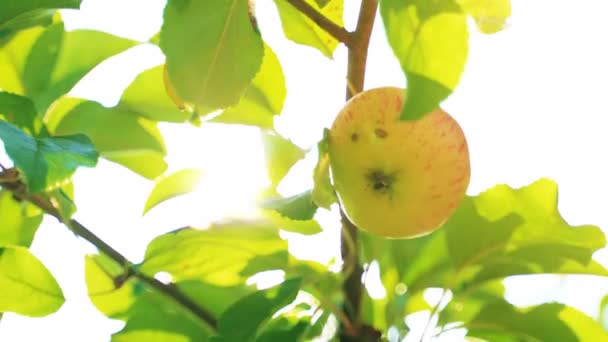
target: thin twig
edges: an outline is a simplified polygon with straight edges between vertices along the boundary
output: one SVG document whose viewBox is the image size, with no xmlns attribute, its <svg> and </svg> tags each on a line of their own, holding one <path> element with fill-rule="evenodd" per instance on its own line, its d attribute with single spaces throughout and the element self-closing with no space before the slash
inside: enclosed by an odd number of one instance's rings
<svg viewBox="0 0 608 342">
<path fill-rule="evenodd" d="M 434 317 L 435 316 L 436 316 L 439 311 L 441 305 L 445 298 L 447 294 L 447 289 L 442 289 L 442 292 L 439 300 L 435 306 L 433 306 L 428 319 L 426 322 L 423 332 L 420 339 L 420 342 L 424 341 L 428 333 L 429 328 L 430 330 L 430 325 Z"/>
<path fill-rule="evenodd" d="M 343 43 L 348 47 L 351 47 L 352 39 L 351 33 L 341 26 L 336 24 L 325 16 L 320 12 L 305 1 L 303 0 L 285 0 L 289 3 L 303 14 L 305 15 L 321 28 L 337 40 Z"/>
<path fill-rule="evenodd" d="M 217 329 L 217 322 L 214 316 L 208 311 L 189 298 L 173 283 L 166 284 L 161 282 L 155 278 L 145 274 L 136 268 L 134 264 L 79 222 L 73 219 L 68 221 L 64 221 L 59 211 L 48 199 L 41 195 L 28 193 L 24 191 L 25 185 L 18 180 L 14 182 L 3 184 L 3 187 L 13 192 L 13 195 L 20 200 L 26 201 L 35 205 L 48 214 L 56 218 L 63 223 L 75 234 L 91 243 L 99 250 L 124 268 L 123 280 L 133 277 L 137 278 L 145 284 L 173 300 L 189 313 L 213 330 Z M 13 169 L 6 169 L 4 173 Z"/>
</svg>

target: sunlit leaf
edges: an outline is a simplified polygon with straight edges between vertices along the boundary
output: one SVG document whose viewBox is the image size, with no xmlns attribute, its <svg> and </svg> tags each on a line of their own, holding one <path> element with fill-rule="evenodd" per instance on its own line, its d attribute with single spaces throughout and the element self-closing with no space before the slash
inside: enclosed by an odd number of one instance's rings
<svg viewBox="0 0 608 342">
<path fill-rule="evenodd" d="M 108 317 L 113 318 L 126 318 L 130 309 L 136 300 L 135 290 L 136 285 L 133 279 L 125 279 L 125 271 L 122 267 L 104 255 L 92 255 L 85 258 L 85 279 L 90 300 L 98 310 Z M 118 279 L 124 279 L 121 284 L 115 281 Z"/>
<path fill-rule="evenodd" d="M 194 190 L 198 184 L 203 174 L 199 169 L 184 169 L 161 178 L 157 180 L 155 186 L 149 196 L 145 204 L 144 210 L 144 214 L 159 204 L 174 197 L 188 193 Z"/>
<path fill-rule="evenodd" d="M 447 98 L 458 84 L 464 69 L 467 57 L 468 47 L 468 33 L 465 15 L 457 4 L 452 0 L 429 1 L 425 0 L 403 1 L 397 0 L 381 0 L 380 9 L 389 43 L 395 55 L 399 61 L 407 79 L 408 97 L 401 114 L 401 119 L 414 120 L 437 108 L 442 100 Z"/>
<path fill-rule="evenodd" d="M 281 20 L 284 32 L 287 38 L 297 43 L 306 45 L 315 48 L 329 58 L 331 58 L 339 42 L 329 34 L 296 8 L 291 5 L 287 0 L 275 0 Z M 311 0 L 305 0 L 309 5 L 317 10 L 328 19 L 340 26 L 344 26 L 343 22 L 344 0 L 334 0 L 322 1 L 326 4 L 320 4 L 319 1 Z"/>
<path fill-rule="evenodd" d="M 532 341 L 562 341 L 566 342 L 591 341 L 599 341 L 608 340 L 608 333 L 602 328 L 600 324 L 580 311 L 562 304 L 553 303 L 525 308 L 517 308 L 504 301 L 499 301 L 487 306 L 471 321 L 466 324 L 468 335 L 491 340 L 496 340 L 489 338 L 492 334 L 509 336 Z"/>
<path fill-rule="evenodd" d="M 81 0 L 5 0 L 0 3 L 0 32 L 5 31 L 21 29 L 37 25 L 46 24 L 50 23 L 52 17 L 56 9 L 65 8 L 76 9 L 80 7 Z"/>
<path fill-rule="evenodd" d="M 265 156 L 267 169 L 270 180 L 273 187 L 277 186 L 283 178 L 289 171 L 294 164 L 305 156 L 305 151 L 300 148 L 292 142 L 275 133 L 269 132 L 262 132 L 262 140 L 265 152 Z"/>
<path fill-rule="evenodd" d="M 155 123 L 132 113 L 118 108 L 106 108 L 96 102 L 67 97 L 63 97 L 55 103 L 46 114 L 45 120 L 50 131 L 55 134 L 63 134 L 82 133 L 87 135 L 101 154 L 105 158 L 123 165 L 147 178 L 154 178 L 163 173 L 167 166 L 163 159 L 166 152 L 162 136 Z"/>
<path fill-rule="evenodd" d="M 260 70 L 255 77 L 238 104 L 233 107 L 227 109 L 218 116 L 209 121 L 214 122 L 254 125 L 264 128 L 272 128 L 274 125 L 274 116 L 281 113 L 286 94 L 285 81 L 280 62 L 275 54 L 268 45 L 265 45 L 264 56 Z"/>
<path fill-rule="evenodd" d="M 4 45 L 0 45 L 0 76 L 0 86 L 4 91 L 20 95 L 26 94 L 23 77 L 23 73 L 28 61 L 28 55 L 33 46 L 41 35 L 46 30 L 40 27 L 36 27 L 19 32 L 11 37 Z"/>
<path fill-rule="evenodd" d="M 2 53 L 12 58 L 7 71 L 12 75 L 7 83 L 8 88 L 4 86 L 4 81 L 0 81 L 0 86 L 7 91 L 27 96 L 33 100 L 38 110 L 43 113 L 52 102 L 72 89 L 77 82 L 102 61 L 127 49 L 138 44 L 134 41 L 99 31 L 91 30 L 74 30 L 66 33 L 62 22 L 51 25 L 43 31 L 36 28 L 24 32 L 14 37 L 15 43 L 10 42 L 0 50 L 0 65 L 2 61 Z"/>
<path fill-rule="evenodd" d="M 264 210 L 262 214 L 268 221 L 277 227 L 281 229 L 286 231 L 298 233 L 306 235 L 311 235 L 319 233 L 322 231 L 320 224 L 316 220 L 312 219 L 306 219 L 302 220 L 289 218 L 288 216 L 285 216 L 278 212 L 273 210 Z"/>
<path fill-rule="evenodd" d="M 228 0 L 208 1 L 189 1 L 169 0 L 165 8 L 163 24 L 160 37 L 160 45 L 167 58 L 167 65 L 171 82 L 178 96 L 186 101 L 211 110 L 236 105 L 258 71 L 262 62 L 263 52 L 263 43 L 259 33 L 251 23 L 247 1 Z"/>
<path fill-rule="evenodd" d="M 189 119 L 193 114 L 189 112 L 179 110 L 166 93 L 163 83 L 163 64 L 144 71 L 138 75 L 134 81 L 130 84 L 124 92 L 118 105 L 122 109 L 136 113 L 140 115 L 156 121 L 183 122 Z"/>
<path fill-rule="evenodd" d="M 98 154 L 88 138 L 84 135 L 79 134 L 41 138 L 35 138 L 29 135 L 5 121 L 0 121 L 0 139 L 3 140 L 5 149 L 8 155 L 25 176 L 30 192 L 40 192 L 50 188 L 56 188 L 69 179 L 78 166 L 96 166 Z"/>
<path fill-rule="evenodd" d="M 271 198 L 262 202 L 260 205 L 262 208 L 275 210 L 280 214 L 288 218 L 295 220 L 308 220 L 312 219 L 316 211 L 317 207 L 312 201 L 312 193 L 310 190 L 293 196 L 285 198 L 281 197 L 275 198 Z"/>
<path fill-rule="evenodd" d="M 477 26 L 481 32 L 488 34 L 499 32 L 506 26 L 506 20 L 511 16 L 511 4 L 510 0 L 458 0 L 458 2 L 466 13 L 470 15 L 475 19 Z"/>
<path fill-rule="evenodd" d="M 0 246 L 17 245 L 26 247 L 30 247 L 37 229 L 42 221 L 43 216 L 41 211 L 29 203 L 19 202 L 13 198 L 12 193 L 8 191 L 0 191 Z"/>
<path fill-rule="evenodd" d="M 65 301 L 62 291 L 54 277 L 42 263 L 24 247 L 7 246 L 0 248 L 0 294 L 0 312 L 12 312 L 33 317 L 40 317 L 48 315 L 58 310 Z"/>
<path fill-rule="evenodd" d="M 214 336 L 213 341 L 253 341 L 255 338 L 260 327 L 272 317 L 278 310 L 291 303 L 296 297 L 301 283 L 301 279 L 290 279 L 279 285 L 265 290 L 258 291 L 243 298 L 236 302 L 223 313 L 218 322 L 218 336 Z"/>
<path fill-rule="evenodd" d="M 176 281 L 195 279 L 208 283 L 224 286 L 229 286 L 243 283 L 245 279 L 240 273 L 252 259 L 287 250 L 287 242 L 281 239 L 277 227 L 257 223 L 237 222 L 215 225 L 203 230 L 188 228 L 175 231 L 161 236 L 153 240 L 148 246 L 141 270 L 151 275 L 161 271 L 169 272 Z M 281 265 L 268 264 L 267 269 L 278 269 Z"/>
</svg>

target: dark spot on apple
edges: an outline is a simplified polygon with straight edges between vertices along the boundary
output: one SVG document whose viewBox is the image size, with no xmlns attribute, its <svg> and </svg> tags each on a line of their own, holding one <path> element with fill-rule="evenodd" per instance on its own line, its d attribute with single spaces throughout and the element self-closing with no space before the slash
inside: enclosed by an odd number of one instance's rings
<svg viewBox="0 0 608 342">
<path fill-rule="evenodd" d="M 377 128 L 375 131 L 375 135 L 379 138 L 386 138 L 388 134 L 387 131 L 381 128 Z"/>
<path fill-rule="evenodd" d="M 355 133 L 354 132 L 351 136 L 351 141 L 356 142 L 358 139 L 358 135 Z"/>
<path fill-rule="evenodd" d="M 379 193 L 383 194 L 390 193 L 395 180 L 395 174 L 389 174 L 381 170 L 373 170 L 367 174 L 368 181 L 373 190 Z"/>
</svg>

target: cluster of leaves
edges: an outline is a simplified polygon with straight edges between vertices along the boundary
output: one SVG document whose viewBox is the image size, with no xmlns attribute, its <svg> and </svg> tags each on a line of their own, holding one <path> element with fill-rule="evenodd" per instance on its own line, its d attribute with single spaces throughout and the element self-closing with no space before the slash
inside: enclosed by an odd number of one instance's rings
<svg viewBox="0 0 608 342">
<path fill-rule="evenodd" d="M 80 0 L 10 1 L 0 3 L 0 138 L 18 173 L 1 172 L 0 184 L 24 183 L 28 192 L 47 198 L 59 208 L 64 221 L 75 211 L 71 191 L 71 176 L 79 166 L 94 167 L 101 156 L 157 182 L 144 207 L 144 213 L 163 201 L 189 191 L 202 175 L 198 170 L 185 170 L 166 175 L 165 146 L 157 122 L 197 123 L 201 118 L 210 122 L 253 125 L 261 129 L 271 187 L 260 205 L 262 215 L 259 220 L 216 223 L 206 229 L 184 228 L 158 237 L 149 244 L 143 262 L 135 266 L 136 272 L 152 277 L 167 272 L 173 281 L 167 286 L 178 290 L 214 317 L 214 321 L 201 321 L 193 312 L 135 276 L 124 277 L 131 271 L 104 254 L 86 256 L 86 281 L 91 301 L 105 316 L 126 321 L 123 329 L 111 337 L 115 341 L 277 341 L 308 340 L 325 333 L 327 338 L 341 313 L 343 275 L 330 271 L 326 265 L 293 257 L 280 231 L 314 235 L 322 230 L 315 218 L 316 210 L 330 209 L 336 200 L 331 187 L 326 141 L 319 142 L 313 189 L 287 199 L 278 195 L 275 188 L 306 152 L 273 129 L 274 117 L 282 111 L 286 90 L 280 62 L 259 31 L 249 1 L 167 1 L 162 30 L 147 43 L 158 44 L 166 57 L 166 63 L 143 71 L 124 92 L 118 104 L 109 108 L 96 102 L 65 95 L 99 63 L 141 43 L 94 30 L 66 31 L 55 8 L 79 8 Z M 468 335 L 487 340 L 606 340 L 607 334 L 598 323 L 573 308 L 551 303 L 528 308 L 516 308 L 504 300 L 502 281 L 507 276 L 544 273 L 608 275 L 608 271 L 591 259 L 593 253 L 606 245 L 603 233 L 595 226 L 570 227 L 557 212 L 557 187 L 552 181 L 542 180 L 518 190 L 503 185 L 466 199 L 440 231 L 415 240 L 387 240 L 361 233 L 361 264 L 378 263 L 386 296 L 378 300 L 364 292 L 362 320 L 383 333 L 394 327 L 404 336 L 408 330 L 404 317 L 428 309 L 438 316 L 440 331 L 455 324 L 468 329 Z M 466 62 L 468 33 L 467 18 L 472 16 L 483 33 L 500 31 L 511 11 L 508 0 L 473 0 L 411 1 L 381 0 L 380 11 L 390 43 L 407 77 L 410 99 L 404 108 L 403 118 L 415 118 L 435 107 L 455 89 Z M 11 188 L 0 189 L 0 293 L 0 311 L 40 317 L 59 310 L 64 300 L 60 286 L 40 261 L 28 251 L 44 213 L 38 208 L 13 196 Z M 286 0 L 275 0 L 287 39 L 310 46 L 330 58 L 340 42 Z M 304 0 L 305 4 L 338 25 L 342 25 L 343 0 Z M 432 308 L 422 299 L 425 289 L 440 288 L 451 293 L 452 299 L 442 311 Z M 282 271 L 284 281 L 262 291 L 247 283 L 252 276 L 268 271 Z M 167 79 L 188 110 L 180 111 L 165 90 L 165 69 Z"/>
</svg>

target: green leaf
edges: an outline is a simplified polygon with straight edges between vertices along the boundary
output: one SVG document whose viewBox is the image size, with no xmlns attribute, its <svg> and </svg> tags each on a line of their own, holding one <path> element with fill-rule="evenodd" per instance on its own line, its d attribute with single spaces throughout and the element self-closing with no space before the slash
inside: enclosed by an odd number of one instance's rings
<svg viewBox="0 0 608 342">
<path fill-rule="evenodd" d="M 318 206 L 329 210 L 331 205 L 337 202 L 337 198 L 331 183 L 330 174 L 330 162 L 328 150 L 328 137 L 329 132 L 326 128 L 324 131 L 324 138 L 317 144 L 318 152 L 318 160 L 313 173 L 314 186 L 312 192 L 312 200 Z"/>
<path fill-rule="evenodd" d="M 0 80 L 0 87 L 6 91 L 30 97 L 34 101 L 39 112 L 43 113 L 52 102 L 72 89 L 77 82 L 96 66 L 106 59 L 136 45 L 137 42 L 99 31 L 89 30 L 76 30 L 68 32 L 64 30 L 63 23 L 56 23 L 43 30 L 35 28 L 16 35 L 11 41 L 0 50 L 0 65 L 4 64 L 9 77 L 8 81 Z"/>
<path fill-rule="evenodd" d="M 265 45 L 263 61 L 259 71 L 248 88 L 238 104 L 233 107 L 227 109 L 218 116 L 209 121 L 214 122 L 229 123 L 253 125 L 268 129 L 274 126 L 274 115 L 281 113 L 286 95 L 285 81 L 280 62 L 275 54 L 268 45 Z"/>
<path fill-rule="evenodd" d="M 264 147 L 267 170 L 273 188 L 277 186 L 286 175 L 294 164 L 305 156 L 305 151 L 290 141 L 273 132 L 262 132 L 262 142 Z"/>
<path fill-rule="evenodd" d="M 129 338 L 136 337 L 147 337 L 154 338 L 158 341 L 165 341 L 158 338 L 165 337 L 172 338 L 167 341 L 184 341 L 178 335 L 186 337 L 186 341 L 207 341 L 210 333 L 210 328 L 197 318 L 184 309 L 176 305 L 175 301 L 155 291 L 154 292 L 143 290 L 129 311 L 129 314 L 123 329 L 112 336 L 112 341 L 134 341 Z M 141 341 L 149 341 L 147 338 Z"/>
<path fill-rule="evenodd" d="M 105 158 L 123 165 L 145 177 L 152 179 L 162 174 L 167 166 L 163 159 L 166 153 L 163 138 L 155 122 L 118 108 L 107 108 L 98 103 L 77 98 L 63 97 L 55 103 L 46 114 L 45 121 L 49 130 L 55 134 L 63 134 L 82 133 L 87 135 L 101 154 Z"/>
<path fill-rule="evenodd" d="M 288 280 L 277 286 L 264 290 L 258 291 L 241 299 L 228 308 L 220 318 L 218 322 L 218 336 L 214 337 L 214 341 L 254 341 L 257 333 L 261 326 L 266 322 L 279 310 L 294 301 L 301 285 L 301 280 L 296 278 Z"/>
<path fill-rule="evenodd" d="M 398 0 L 381 0 L 380 5 L 380 10 L 389 42 L 406 76 L 408 93 L 406 102 L 402 110 L 401 119 L 414 120 L 437 108 L 442 101 L 449 96 L 459 82 L 466 63 L 468 48 L 468 34 L 466 17 L 454 0 L 443 0 L 430 2 L 425 0 L 402 1 Z"/>
<path fill-rule="evenodd" d="M 54 189 L 70 178 L 78 166 L 96 166 L 98 154 L 87 137 L 80 134 L 51 137 L 36 139 L 16 127 L 4 121 L 0 121 L 0 139 L 3 140 L 6 152 L 16 166 L 24 173 L 30 192 L 41 192 L 47 189 Z"/>
<path fill-rule="evenodd" d="M 458 2 L 465 12 L 470 15 L 475 19 L 478 29 L 483 33 L 490 34 L 498 32 L 505 28 L 506 24 L 506 20 L 511 16 L 511 5 L 510 0 L 458 0 Z"/>
<path fill-rule="evenodd" d="M 309 190 L 302 193 L 290 197 L 284 198 L 281 197 L 268 199 L 261 203 L 262 208 L 275 210 L 280 214 L 288 218 L 295 220 L 309 220 L 313 218 L 316 211 L 317 207 L 312 201 L 312 191 Z"/>
<path fill-rule="evenodd" d="M 157 180 L 155 186 L 149 196 L 145 204 L 144 210 L 144 214 L 159 204 L 174 197 L 188 193 L 194 190 L 200 181 L 203 174 L 200 170 L 194 169 L 185 169 L 176 172 L 170 175 L 168 175 Z"/>
<path fill-rule="evenodd" d="M 41 211 L 36 207 L 30 204 L 18 201 L 14 199 L 10 191 L 0 190 L 0 246 L 17 245 L 26 247 L 30 246 L 37 230 L 42 221 L 43 216 Z"/>
<path fill-rule="evenodd" d="M 0 297 L 0 312 L 11 312 L 32 317 L 42 317 L 57 311 L 65 301 L 62 291 L 57 282 L 52 275 L 42 263 L 24 247 L 9 246 L 0 248 L 0 293 L 6 294 Z"/>
<path fill-rule="evenodd" d="M 248 3 L 242 0 L 196 1 L 170 0 L 165 7 L 163 24 L 160 39 L 160 45 L 167 58 L 167 65 L 170 78 L 178 96 L 186 101 L 211 110 L 236 105 L 260 68 L 264 51 L 261 37 L 250 21 Z"/>
<path fill-rule="evenodd" d="M 152 275 L 162 271 L 170 273 L 176 281 L 195 279 L 215 285 L 230 286 L 244 283 L 245 279 L 240 273 L 248 264 L 252 260 L 257 257 L 270 255 L 287 250 L 287 242 L 281 239 L 277 228 L 272 225 L 246 222 L 217 224 L 203 230 L 188 228 L 182 229 L 157 237 L 148 246 L 141 270 Z M 267 269 L 281 268 L 273 264 L 269 263 Z"/>
<path fill-rule="evenodd" d="M 4 0 L 0 5 L 0 32 L 10 30 L 17 30 L 45 23 L 49 23 L 56 9 L 65 8 L 78 9 L 82 0 Z"/>
<path fill-rule="evenodd" d="M 317 49 L 328 58 L 332 58 L 333 53 L 338 45 L 338 41 L 329 34 L 296 8 L 291 5 L 287 0 L 274 0 L 278 9 L 285 35 L 289 39 L 297 43 L 313 47 Z M 306 0 L 304 1 L 314 8 L 329 20 L 340 26 L 344 26 L 343 20 L 344 4 L 344 0 L 326 0 L 324 6 L 317 1 L 313 0 Z"/>
<path fill-rule="evenodd" d="M 526 308 L 517 308 L 504 301 L 499 301 L 485 307 L 472 321 L 466 324 L 468 335 L 483 338 L 489 337 L 494 334 L 513 337 L 519 340 L 532 341 L 561 341 L 565 342 L 592 341 L 599 341 L 608 340 L 608 333 L 602 328 L 600 324 L 576 309 L 561 304 L 553 303 Z"/>
<path fill-rule="evenodd" d="M 140 74 L 135 79 L 124 92 L 118 105 L 120 109 L 137 113 L 140 115 L 155 121 L 180 122 L 186 122 L 193 114 L 187 111 L 180 111 L 167 94 L 163 82 L 163 64 L 144 71 Z"/>
<path fill-rule="evenodd" d="M 108 257 L 104 255 L 89 255 L 85 257 L 85 279 L 90 300 L 98 310 L 108 317 L 119 319 L 128 317 L 129 310 L 133 305 L 136 299 L 136 285 L 134 280 L 130 279 L 122 283 L 115 283 L 115 279 L 119 279 L 125 275 L 123 268 Z"/>
<path fill-rule="evenodd" d="M 608 305 L 608 295 L 605 295 L 600 302 L 599 307 L 598 322 L 603 326 L 605 330 L 608 328 L 608 319 L 607 315 Z"/>
<path fill-rule="evenodd" d="M 33 135 L 37 134 L 40 130 L 42 125 L 41 121 L 38 119 L 36 110 L 34 104 L 29 98 L 5 92 L 0 92 L 0 117 L 21 129 Z"/>
<path fill-rule="evenodd" d="M 308 219 L 302 220 L 294 219 L 284 216 L 280 213 L 276 211 L 272 210 L 263 210 L 262 214 L 268 221 L 268 222 L 281 229 L 286 231 L 298 233 L 306 235 L 311 235 L 319 233 L 323 230 L 320 225 L 315 219 Z"/>
</svg>

